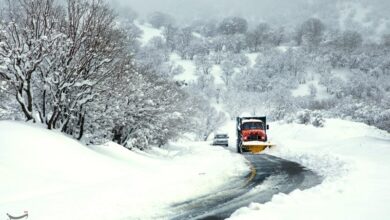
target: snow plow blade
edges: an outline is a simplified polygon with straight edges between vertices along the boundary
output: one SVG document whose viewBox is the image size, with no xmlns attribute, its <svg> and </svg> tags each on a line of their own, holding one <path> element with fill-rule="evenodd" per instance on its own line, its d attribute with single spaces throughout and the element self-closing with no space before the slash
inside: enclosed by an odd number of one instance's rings
<svg viewBox="0 0 390 220">
<path fill-rule="evenodd" d="M 244 151 L 254 153 L 259 153 L 265 150 L 267 147 L 270 148 L 276 145 L 269 142 L 257 142 L 257 141 L 254 143 L 246 142 L 246 143 L 244 142 L 242 146 L 243 150 Z"/>
</svg>

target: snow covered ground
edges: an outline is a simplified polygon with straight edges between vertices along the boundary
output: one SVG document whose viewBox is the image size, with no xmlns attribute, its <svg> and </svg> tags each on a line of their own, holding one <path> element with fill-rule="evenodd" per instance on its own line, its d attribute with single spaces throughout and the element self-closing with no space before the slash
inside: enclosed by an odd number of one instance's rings
<svg viewBox="0 0 390 220">
<path fill-rule="evenodd" d="M 142 31 L 143 32 L 140 38 L 140 39 L 142 46 L 145 46 L 149 41 L 155 37 L 163 37 L 162 32 L 162 30 L 154 28 L 150 25 L 151 24 L 145 23 L 141 24 L 140 22 L 136 21 L 135 22 L 135 23 Z"/>
<path fill-rule="evenodd" d="M 169 205 L 208 194 L 230 181 L 238 180 L 249 171 L 245 160 L 234 152 L 234 122 L 229 122 L 221 131 L 229 133 L 231 147 L 227 150 L 221 147 L 209 146 L 209 143 L 183 141 L 172 144 L 165 149 L 155 148 L 148 152 L 133 152 L 112 143 L 105 146 L 88 147 L 61 134 L 28 124 L 15 122 L 0 121 L 0 219 L 6 218 L 6 213 L 18 215 L 28 210 L 30 219 L 147 219 L 165 218 L 170 215 Z M 313 188 L 304 191 L 296 190 L 288 195 L 277 193 L 270 202 L 263 204 L 254 204 L 237 210 L 230 219 L 370 219 L 388 219 L 390 212 L 390 134 L 364 124 L 328 118 L 324 128 L 318 128 L 308 125 L 272 123 L 268 135 L 278 146 L 265 153 L 298 162 L 325 177 L 323 183 Z"/>
<path fill-rule="evenodd" d="M 178 54 L 174 53 L 170 55 L 170 61 L 182 66 L 184 70 L 183 73 L 180 74 L 175 76 L 174 79 L 174 80 L 190 82 L 196 82 L 197 78 L 196 74 L 195 76 L 196 67 L 193 61 L 189 60 L 182 60 L 180 56 Z"/>
<path fill-rule="evenodd" d="M 249 168 L 245 160 L 238 155 L 218 147 L 213 147 L 206 143 L 190 143 L 184 142 L 173 144 L 166 149 L 154 149 L 148 153 L 142 152 L 133 152 L 112 143 L 106 146 L 87 147 L 59 133 L 23 123 L 0 121 L 0 219 L 6 219 L 6 213 L 16 216 L 21 214 L 25 211 L 29 211 L 29 219 L 128 219 L 153 219 L 170 214 L 167 207 L 176 202 L 180 202 L 190 198 L 206 195 L 211 191 L 216 190 L 227 182 L 237 179 L 249 172 Z M 233 163 L 235 166 L 226 166 Z"/>
<path fill-rule="evenodd" d="M 271 124 L 271 129 L 269 134 L 278 146 L 267 153 L 300 163 L 325 177 L 324 182 L 316 187 L 303 191 L 297 190 L 288 195 L 282 194 L 275 195 L 271 202 L 264 204 L 252 204 L 248 207 L 237 210 L 230 219 L 298 219 L 339 220 L 352 219 L 389 219 L 390 215 L 390 134 L 364 124 L 334 119 L 328 119 L 324 128 L 316 128 L 309 126 L 294 124 Z"/>
<path fill-rule="evenodd" d="M 183 67 L 184 71 L 181 74 L 174 76 L 174 80 L 183 81 L 190 82 L 188 83 L 193 83 L 197 81 L 198 77 L 196 74 L 196 66 L 193 60 L 183 60 L 178 54 L 174 53 L 172 53 L 170 57 L 170 61 Z M 211 73 L 213 76 L 215 85 L 224 85 L 224 83 L 221 76 L 222 76 L 222 70 L 220 65 L 213 65 L 211 69 Z"/>
</svg>

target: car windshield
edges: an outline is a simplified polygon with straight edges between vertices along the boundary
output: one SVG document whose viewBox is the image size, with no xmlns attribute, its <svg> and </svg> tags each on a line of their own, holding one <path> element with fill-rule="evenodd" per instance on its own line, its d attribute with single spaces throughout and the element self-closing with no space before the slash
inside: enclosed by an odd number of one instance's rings
<svg viewBox="0 0 390 220">
<path fill-rule="evenodd" d="M 260 129 L 264 130 L 264 127 L 262 122 L 247 122 L 243 124 L 242 125 L 242 130 L 247 130 Z"/>
<path fill-rule="evenodd" d="M 214 138 L 225 138 L 229 137 L 225 134 L 218 134 L 217 136 L 216 134 Z"/>
</svg>

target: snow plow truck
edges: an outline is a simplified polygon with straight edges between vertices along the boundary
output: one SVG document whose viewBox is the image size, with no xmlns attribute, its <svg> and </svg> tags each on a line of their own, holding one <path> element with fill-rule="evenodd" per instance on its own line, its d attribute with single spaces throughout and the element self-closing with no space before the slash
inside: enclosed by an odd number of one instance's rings
<svg viewBox="0 0 390 220">
<path fill-rule="evenodd" d="M 249 152 L 254 153 L 258 153 L 262 151 L 268 147 L 274 146 L 274 144 L 268 142 L 268 138 L 266 132 L 269 128 L 269 125 L 266 124 L 266 117 L 265 116 L 261 117 L 237 117 L 237 153 Z"/>
</svg>

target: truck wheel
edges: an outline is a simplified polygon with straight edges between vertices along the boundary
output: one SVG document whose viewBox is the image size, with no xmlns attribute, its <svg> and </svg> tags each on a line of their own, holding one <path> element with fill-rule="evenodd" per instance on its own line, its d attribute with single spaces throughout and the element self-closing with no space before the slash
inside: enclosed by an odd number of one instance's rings
<svg viewBox="0 0 390 220">
<path fill-rule="evenodd" d="M 243 146 L 239 145 L 237 147 L 237 152 L 241 154 L 242 154 L 243 150 L 242 152 L 242 147 Z"/>
</svg>

